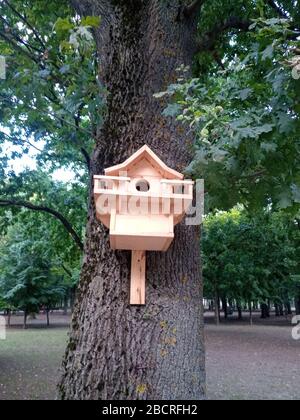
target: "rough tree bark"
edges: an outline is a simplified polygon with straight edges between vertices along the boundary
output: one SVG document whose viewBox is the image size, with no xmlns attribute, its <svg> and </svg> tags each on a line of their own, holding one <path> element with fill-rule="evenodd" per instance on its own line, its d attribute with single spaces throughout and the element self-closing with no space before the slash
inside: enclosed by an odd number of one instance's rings
<svg viewBox="0 0 300 420">
<path fill-rule="evenodd" d="M 205 371 L 203 333 L 202 292 L 199 250 L 199 228 L 182 225 L 176 229 L 176 238 L 172 247 L 167 253 L 147 253 L 146 307 L 130 307 L 129 298 L 130 253 L 121 251 L 115 252 L 109 248 L 108 232 L 96 219 L 91 187 L 85 255 L 72 323 L 70 340 L 63 365 L 63 374 L 59 387 L 59 394 L 61 399 L 112 399 L 116 400 L 137 399 L 203 399 L 205 395 Z M 75 0 L 71 2 L 81 15 L 102 15 L 102 26 L 94 33 L 101 62 L 100 77 L 110 93 L 108 100 L 108 113 L 91 160 L 91 176 L 103 173 L 104 168 L 121 162 L 146 143 L 170 166 L 180 171 L 191 161 L 188 151 L 191 139 L 183 129 L 162 116 L 163 104 L 152 96 L 164 89 L 177 79 L 176 69 L 181 65 L 191 65 L 197 47 L 196 36 L 197 20 L 195 15 L 187 16 L 181 12 L 182 1 L 176 0 Z"/>
</svg>

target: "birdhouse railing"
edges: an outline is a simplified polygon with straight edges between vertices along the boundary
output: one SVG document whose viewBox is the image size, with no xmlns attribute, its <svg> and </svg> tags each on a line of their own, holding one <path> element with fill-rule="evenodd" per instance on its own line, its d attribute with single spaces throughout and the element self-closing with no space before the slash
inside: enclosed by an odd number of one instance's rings
<svg viewBox="0 0 300 420">
<path fill-rule="evenodd" d="M 183 180 L 170 180 L 162 179 L 161 182 L 163 191 L 168 191 L 169 187 L 171 187 L 171 193 L 167 194 L 172 198 L 186 199 L 189 200 L 193 198 L 193 191 L 194 183 L 193 181 Z"/>
<path fill-rule="evenodd" d="M 125 191 L 127 190 L 126 186 L 131 180 L 130 178 L 126 177 L 107 176 L 103 176 L 95 175 L 94 177 L 95 183 L 94 190 L 95 194 L 101 194 L 106 193 L 109 191 L 118 191 L 120 190 Z"/>
<path fill-rule="evenodd" d="M 193 181 L 177 180 L 171 180 L 163 179 L 160 181 L 161 185 L 160 191 L 154 191 L 150 190 L 145 192 L 141 191 L 134 191 L 128 187 L 132 181 L 131 177 L 101 176 L 94 176 L 95 184 L 94 190 L 95 194 L 102 194 L 106 193 L 114 195 L 129 195 L 139 197 L 169 198 L 173 199 L 190 200 L 193 198 L 193 189 L 194 183 Z"/>
</svg>

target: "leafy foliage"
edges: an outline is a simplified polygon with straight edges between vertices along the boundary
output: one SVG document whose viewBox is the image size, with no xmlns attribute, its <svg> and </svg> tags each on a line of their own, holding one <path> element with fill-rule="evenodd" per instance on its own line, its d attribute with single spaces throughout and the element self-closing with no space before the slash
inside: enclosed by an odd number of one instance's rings
<svg viewBox="0 0 300 420">
<path fill-rule="evenodd" d="M 196 141 L 193 146 L 194 158 L 187 171 L 192 176 L 205 179 L 208 196 L 208 209 L 221 209 L 228 210 L 239 202 L 252 211 L 272 204 L 274 208 L 287 209 L 295 213 L 299 210 L 300 194 L 300 164 L 299 157 L 300 145 L 299 141 L 300 129 L 299 117 L 300 109 L 300 78 L 297 74 L 300 42 L 297 38 L 298 33 L 293 29 L 294 22 L 287 19 L 261 17 L 253 20 L 244 50 L 233 56 L 225 55 L 222 60 L 222 69 L 216 69 L 205 77 L 189 79 L 185 78 L 185 67 L 179 69 L 180 76 L 177 83 L 169 86 L 168 90 L 155 96 L 173 99 L 164 112 L 166 116 L 175 117 L 180 121 L 189 125 L 196 135 Z M 237 42 L 232 36 L 231 43 L 237 47 Z"/>
<path fill-rule="evenodd" d="M 228 213 L 220 213 L 208 217 L 204 223 L 203 248 L 204 274 L 205 284 L 205 296 L 213 299 L 216 295 L 239 301 L 250 302 L 257 301 L 264 302 L 268 299 L 274 302 L 282 303 L 293 299 L 299 292 L 299 285 L 297 273 L 299 273 L 299 244 L 300 232 L 298 227 L 295 223 L 291 223 L 288 217 L 281 213 L 269 214 L 262 214 L 250 217 L 236 209 Z"/>
<path fill-rule="evenodd" d="M 36 0 L 31 2 L 6 1 L 0 3 L 0 55 L 6 56 L 7 68 L 7 79 L 1 81 L 0 101 L 1 105 L 0 147 L 7 142 L 11 145 L 9 158 L 16 158 L 33 151 L 37 152 L 37 158 L 39 163 L 53 169 L 64 166 L 77 170 L 86 170 L 86 157 L 92 150 L 97 125 L 101 124 L 105 97 L 105 91 L 97 79 L 98 64 L 95 46 L 91 31 L 100 25 L 100 19 L 92 15 L 80 20 L 66 2 Z M 7 164 L 7 159 L 2 158 L 2 167 Z"/>
<path fill-rule="evenodd" d="M 199 52 L 196 56 L 194 70 L 198 77 L 191 80 L 186 77 L 185 68 L 181 67 L 178 82 L 156 96 L 161 99 L 166 97 L 170 103 L 163 114 L 189 124 L 196 134 L 196 142 L 191 147 L 195 157 L 187 170 L 192 176 L 205 178 L 208 194 L 208 209 L 228 209 L 240 202 L 249 210 L 265 207 L 287 209 L 296 214 L 300 202 L 299 145 L 299 44 L 300 10 L 293 1 L 214 0 L 203 2 L 199 24 Z M 106 91 L 98 79 L 99 62 L 92 33 L 101 29 L 101 19 L 95 16 L 78 17 L 67 2 L 52 0 L 1 0 L 0 5 L 0 55 L 5 56 L 7 64 L 7 79 L 0 81 L 0 200 L 24 201 L 56 210 L 68 220 L 79 237 L 83 237 L 86 211 L 89 158 L 105 113 Z M 294 266 L 299 254 L 297 230 L 287 236 L 283 222 L 276 223 L 249 219 L 234 212 L 207 218 L 204 244 L 206 277 L 211 284 L 217 284 L 221 291 L 246 299 L 275 296 L 277 285 L 281 298 L 288 285 L 297 288 L 298 270 Z M 70 288 L 77 282 L 80 266 L 80 252 L 62 225 L 48 214 L 30 212 L 19 206 L 0 207 L 0 271 L 2 304 L 25 308 L 45 305 L 60 296 L 61 288 Z M 34 155 L 40 169 L 19 174 L 10 169 L 11 161 Z M 56 168 L 71 168 L 77 177 L 71 185 L 53 182 L 51 175 Z M 271 248 L 270 256 L 262 243 Z"/>
<path fill-rule="evenodd" d="M 101 26 L 101 18 L 94 16 L 78 17 L 67 2 L 38 0 L 21 2 L 13 0 L 0 2 L 0 55 L 5 57 L 7 66 L 6 79 L 0 81 L 0 219 L 1 249 L 0 253 L 1 293 L 6 308 L 13 305 L 17 308 L 27 309 L 50 305 L 74 286 L 78 282 L 81 254 L 78 244 L 83 239 L 87 208 L 89 159 L 105 108 L 106 91 L 98 80 L 98 60 L 92 32 Z M 38 170 L 25 170 L 21 173 L 15 172 L 10 166 L 13 161 L 19 161 L 28 156 L 33 157 L 37 163 Z M 52 174 L 57 168 L 71 170 L 74 174 L 74 181 L 68 185 L 53 181 Z M 32 210 L 25 210 L 26 203 L 30 205 Z M 32 211 L 46 208 L 46 212 Z M 52 216 L 58 214 L 58 219 Z M 72 241 L 76 235 L 77 241 Z"/>
<path fill-rule="evenodd" d="M 8 308 L 23 309 L 26 313 L 37 312 L 42 307 L 49 308 L 53 308 L 65 295 L 68 284 L 64 283 L 61 268 L 59 273 L 58 268 L 59 260 L 53 253 L 53 249 L 47 240 L 50 236 L 45 229 L 45 223 L 38 226 L 32 226 L 32 220 L 25 223 L 20 222 L 9 228 L 6 236 L 1 240 L 0 249 L 0 291 L 2 303 L 2 307 Z"/>
</svg>

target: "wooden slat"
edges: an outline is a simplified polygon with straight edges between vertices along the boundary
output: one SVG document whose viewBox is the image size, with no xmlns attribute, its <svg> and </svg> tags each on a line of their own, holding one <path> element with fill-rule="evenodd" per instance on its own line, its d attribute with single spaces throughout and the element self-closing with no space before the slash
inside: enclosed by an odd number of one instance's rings
<svg viewBox="0 0 300 420">
<path fill-rule="evenodd" d="M 145 291 L 146 259 L 146 251 L 132 251 L 131 275 L 130 296 L 130 305 L 145 305 Z"/>
<path fill-rule="evenodd" d="M 142 198 L 143 197 L 153 198 L 170 199 L 189 200 L 193 198 L 191 195 L 187 194 L 162 194 L 154 192 L 126 192 L 119 190 L 111 190 L 99 189 L 95 187 L 94 192 L 95 195 L 105 194 L 108 196 L 132 197 Z"/>
<path fill-rule="evenodd" d="M 160 181 L 162 184 L 173 185 L 194 185 L 194 181 L 190 180 L 171 180 L 163 179 Z"/>
<path fill-rule="evenodd" d="M 108 176 L 100 175 L 94 175 L 94 179 L 98 180 L 109 181 L 107 180 L 118 181 L 131 181 L 131 178 L 127 177 Z"/>
</svg>

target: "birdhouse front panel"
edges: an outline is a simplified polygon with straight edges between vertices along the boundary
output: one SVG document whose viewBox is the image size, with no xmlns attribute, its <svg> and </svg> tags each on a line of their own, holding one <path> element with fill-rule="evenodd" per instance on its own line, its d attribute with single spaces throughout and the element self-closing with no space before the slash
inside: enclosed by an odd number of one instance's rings
<svg viewBox="0 0 300 420">
<path fill-rule="evenodd" d="M 110 229 L 110 240 L 112 249 L 129 250 L 162 251 L 166 251 L 171 244 L 174 238 L 174 219 L 172 215 L 161 216 L 157 215 L 140 215 L 137 217 L 134 215 L 125 215 L 119 214 L 112 218 Z"/>
<path fill-rule="evenodd" d="M 133 250 L 132 265 L 132 287 L 139 285 L 138 290 L 131 289 L 131 304 L 144 304 L 144 292 L 143 275 L 145 268 L 145 251 L 167 251 L 174 239 L 174 226 L 181 222 L 193 200 L 193 181 L 185 180 L 183 175 L 167 166 L 148 146 L 144 146 L 123 163 L 106 169 L 104 175 L 97 175 L 93 178 L 95 182 L 94 191 L 97 217 L 110 231 L 110 241 L 112 250 Z"/>
</svg>

